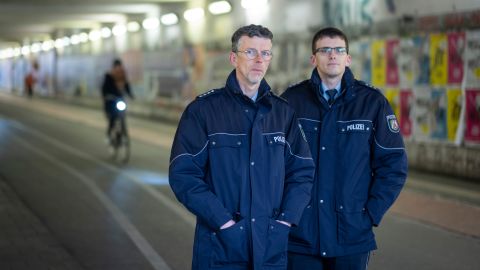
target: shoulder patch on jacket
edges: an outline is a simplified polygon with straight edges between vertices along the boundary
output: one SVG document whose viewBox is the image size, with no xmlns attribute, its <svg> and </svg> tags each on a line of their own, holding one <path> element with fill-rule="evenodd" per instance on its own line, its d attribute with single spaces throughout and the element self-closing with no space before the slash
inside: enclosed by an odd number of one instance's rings
<svg viewBox="0 0 480 270">
<path fill-rule="evenodd" d="M 212 89 L 208 91 L 201 94 L 196 97 L 199 98 L 203 98 L 209 96 L 210 96 L 215 93 L 216 93 L 220 92 L 218 90 L 220 89 Z"/>
<path fill-rule="evenodd" d="M 357 80 L 357 83 L 361 85 L 374 90 L 380 91 L 382 90 L 374 86 L 363 81 Z"/>
<path fill-rule="evenodd" d="M 400 127 L 397 120 L 395 115 L 387 115 L 386 118 L 389 130 L 394 133 L 398 133 L 400 131 Z"/>
</svg>

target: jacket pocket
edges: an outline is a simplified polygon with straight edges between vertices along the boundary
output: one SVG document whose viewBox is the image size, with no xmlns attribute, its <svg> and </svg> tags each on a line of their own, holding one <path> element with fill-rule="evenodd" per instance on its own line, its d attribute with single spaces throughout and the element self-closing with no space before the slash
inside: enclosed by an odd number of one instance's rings
<svg viewBox="0 0 480 270">
<path fill-rule="evenodd" d="M 228 228 L 215 232 L 211 234 L 211 241 L 212 247 L 211 262 L 212 266 L 220 266 L 228 264 L 247 264 L 248 260 L 248 256 L 247 237 L 244 218 L 232 226 Z"/>
<path fill-rule="evenodd" d="M 361 242 L 373 239 L 372 223 L 370 218 L 366 210 L 363 205 L 351 206 L 338 205 L 336 208 L 338 223 L 337 227 L 338 233 L 338 240 L 340 244 L 352 244 Z"/>
<path fill-rule="evenodd" d="M 275 149 L 279 149 L 280 152 L 281 150 L 280 154 L 284 154 L 283 153 L 286 143 L 285 135 L 283 133 L 279 132 L 280 133 L 270 134 L 265 134 L 265 137 L 267 145 L 271 147 L 275 147 Z"/>
<path fill-rule="evenodd" d="M 212 182 L 210 184 L 214 193 L 217 193 L 217 189 L 221 189 L 238 190 L 242 182 L 245 178 L 245 169 L 243 169 L 248 159 L 248 148 L 246 136 L 241 134 L 235 135 L 226 135 L 222 133 L 209 135 L 209 159 L 208 163 L 210 176 L 207 179 Z M 222 199 L 225 204 L 225 198 L 222 198 Z"/>
<path fill-rule="evenodd" d="M 213 134 L 209 135 L 209 148 L 221 148 L 225 147 L 238 148 L 243 146 L 246 142 L 246 135 L 242 134 Z"/>
<path fill-rule="evenodd" d="M 280 223 L 273 219 L 269 219 L 269 224 L 267 238 L 266 248 L 264 258 L 264 265 L 277 266 L 286 265 L 287 261 L 287 256 L 288 236 L 290 231 L 290 227 L 281 223 Z"/>
<path fill-rule="evenodd" d="M 315 242 L 318 237 L 317 231 L 318 225 L 316 218 L 315 211 L 311 205 L 308 205 L 304 210 L 300 221 L 298 226 L 291 228 L 289 239 L 290 243 L 297 245 L 305 246 L 311 248 L 315 247 Z"/>
<path fill-rule="evenodd" d="M 306 139 L 311 150 L 312 150 L 311 153 L 314 160 L 318 160 L 318 152 L 317 150 L 319 146 L 319 140 L 321 128 L 321 122 L 317 120 L 307 119 L 299 119 L 300 124 L 304 132 Z"/>
</svg>

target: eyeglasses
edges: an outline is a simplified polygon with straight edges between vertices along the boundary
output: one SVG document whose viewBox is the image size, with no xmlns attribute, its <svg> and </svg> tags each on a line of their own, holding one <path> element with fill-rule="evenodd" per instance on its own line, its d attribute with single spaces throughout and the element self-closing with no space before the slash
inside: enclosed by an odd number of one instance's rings
<svg viewBox="0 0 480 270">
<path fill-rule="evenodd" d="M 256 49 L 250 48 L 247 49 L 243 51 L 238 51 L 237 49 L 236 53 L 244 53 L 247 57 L 248 59 L 252 60 L 257 58 L 259 54 L 259 53 Z M 260 52 L 261 58 L 266 61 L 270 61 L 273 56 L 273 53 L 269 50 L 264 50 Z"/>
<path fill-rule="evenodd" d="M 320 53 L 326 55 L 332 53 L 334 50 L 337 55 L 343 55 L 347 53 L 347 51 L 346 47 L 320 47 L 315 50 L 315 53 Z"/>
</svg>

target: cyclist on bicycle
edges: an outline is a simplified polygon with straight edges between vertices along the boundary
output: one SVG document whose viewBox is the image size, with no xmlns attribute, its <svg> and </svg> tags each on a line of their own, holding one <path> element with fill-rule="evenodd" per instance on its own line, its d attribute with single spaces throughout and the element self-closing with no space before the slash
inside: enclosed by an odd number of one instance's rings
<svg viewBox="0 0 480 270">
<path fill-rule="evenodd" d="M 127 79 L 126 73 L 121 60 L 119 59 L 114 59 L 112 67 L 110 72 L 106 73 L 104 79 L 102 87 L 102 95 L 104 103 L 104 109 L 108 120 L 107 133 L 106 132 L 107 138 L 110 138 L 110 133 L 112 129 L 116 118 L 118 113 L 116 106 L 117 100 L 122 100 L 125 94 L 129 96 L 131 99 L 135 99 L 131 91 L 129 83 Z"/>
</svg>

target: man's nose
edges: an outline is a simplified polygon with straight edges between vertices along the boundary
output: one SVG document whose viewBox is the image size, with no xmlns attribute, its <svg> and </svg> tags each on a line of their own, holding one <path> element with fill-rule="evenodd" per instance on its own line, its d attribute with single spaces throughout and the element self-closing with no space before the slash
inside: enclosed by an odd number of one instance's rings
<svg viewBox="0 0 480 270">
<path fill-rule="evenodd" d="M 256 62 L 261 62 L 265 61 L 262 57 L 260 53 L 259 54 L 258 53 L 254 59 Z"/>
</svg>

